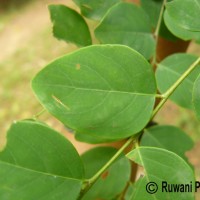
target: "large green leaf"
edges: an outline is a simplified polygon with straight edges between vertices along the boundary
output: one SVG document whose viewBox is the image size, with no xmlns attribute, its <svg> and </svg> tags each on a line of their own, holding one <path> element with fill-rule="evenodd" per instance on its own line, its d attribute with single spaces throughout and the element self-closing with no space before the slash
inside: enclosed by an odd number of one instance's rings
<svg viewBox="0 0 200 200">
<path fill-rule="evenodd" d="M 164 16 L 164 20 L 167 27 L 173 34 L 180 38 L 184 40 L 189 40 L 194 39 L 198 41 L 200 41 L 200 33 L 198 32 L 191 31 L 183 28 L 179 26 L 174 22 L 173 18 L 170 17 L 167 11 L 165 11 Z"/>
<path fill-rule="evenodd" d="M 74 0 L 80 8 L 81 10 L 81 14 L 88 18 L 90 18 L 96 20 L 100 20 L 105 15 L 109 8 L 110 8 L 117 3 L 121 2 L 121 0 L 100 0 L 96 1 L 92 0 L 79 0 L 79 2 L 76 1 L 78 0 Z"/>
<path fill-rule="evenodd" d="M 186 156 L 185 155 L 186 151 L 188 151 L 192 148 L 194 144 L 190 137 L 183 132 L 183 131 L 176 127 L 172 126 L 162 125 L 164 126 L 155 126 L 145 129 L 144 133 L 140 142 L 141 147 L 142 146 L 146 146 L 159 147 L 165 149 L 166 149 L 175 153 L 184 159 L 187 160 Z"/>
<path fill-rule="evenodd" d="M 119 3 L 111 8 L 107 13 L 101 22 L 96 29 L 95 32 L 96 37 L 101 41 L 99 42 L 106 44 L 106 43 L 111 44 L 121 44 L 126 45 L 138 51 L 148 59 L 152 56 L 155 51 L 155 42 L 153 36 L 151 32 L 151 27 L 149 19 L 147 15 L 142 8 L 133 4 L 125 3 Z"/>
<path fill-rule="evenodd" d="M 199 75 L 196 80 L 194 84 L 193 93 L 193 107 L 195 112 L 198 119 L 200 119 L 200 75 Z"/>
<path fill-rule="evenodd" d="M 129 160 L 123 156 L 122 156 L 116 160 L 102 175 L 92 187 L 85 195 L 83 199 L 84 200 L 95 200 L 93 199 L 109 200 L 114 198 L 122 192 L 128 182 L 130 178 L 131 173 L 131 169 Z M 111 147 L 97 147 L 83 154 L 82 157 L 85 168 L 86 176 L 86 178 L 91 178 L 99 169 L 103 167 L 108 160 L 116 153 L 116 149 L 115 149 Z"/>
<path fill-rule="evenodd" d="M 179 189 L 179 192 L 166 192 L 166 189 L 162 193 L 163 184 L 163 180 L 169 184 L 191 184 L 191 181 L 194 185 L 194 174 L 192 170 L 188 164 L 180 157 L 174 153 L 164 149 L 152 147 L 139 147 L 130 152 L 127 157 L 142 166 L 143 166 L 144 170 L 145 176 L 138 181 L 134 186 L 132 196 L 129 200 L 133 200 L 137 199 L 142 200 L 159 200 L 163 199 L 174 200 L 194 200 L 194 187 L 192 192 L 181 192 Z M 153 182 L 157 184 L 158 188 L 157 192 L 150 194 L 147 191 L 146 187 L 153 192 L 153 189 L 156 189 L 156 186 L 154 185 L 148 187 L 147 185 L 149 182 Z M 130 190 L 129 195 L 130 197 Z"/>
<path fill-rule="evenodd" d="M 69 200 L 73 200 L 76 199 L 81 189 L 82 180 L 84 176 L 83 165 L 79 156 L 75 149 L 70 142 L 61 135 L 45 125 L 38 122 L 30 121 L 26 120 L 13 124 L 7 135 L 7 144 L 4 150 L 0 154 L 0 199 L 5 200 L 48 200 L 61 199 L 65 200 L 67 195 Z"/>
<path fill-rule="evenodd" d="M 73 43 L 79 46 L 86 46 L 92 44 L 90 33 L 87 25 L 83 17 L 75 11 L 74 10 L 63 5 L 50 5 L 49 8 L 50 13 L 52 22 L 53 22 L 53 33 L 56 38 L 69 42 Z"/>
<path fill-rule="evenodd" d="M 32 83 L 33 89 L 39 100 L 46 109 L 66 125 L 77 132 L 108 140 L 125 138 L 138 132 L 148 123 L 153 109 L 155 97 L 156 89 L 154 74 L 150 65 L 142 56 L 135 51 L 125 46 L 117 45 L 97 45 L 83 48 L 75 52 L 60 58 L 50 64 L 37 74 Z"/>
<path fill-rule="evenodd" d="M 178 54 L 174 54 L 168 57 L 158 64 L 158 67 L 156 73 L 156 77 L 159 90 L 163 93 L 167 91 L 178 79 L 189 67 L 197 58 L 196 56 L 187 54 L 179 53 Z M 192 91 L 194 83 L 197 77 L 200 72 L 200 67 L 196 67 L 185 79 L 178 87 L 170 97 L 170 99 L 179 105 L 186 108 L 192 108 Z"/>
<path fill-rule="evenodd" d="M 166 5 L 166 8 L 169 15 L 176 25 L 179 26 L 184 29 L 192 31 L 200 31 L 200 0 L 173 0 L 172 2 L 168 2 Z"/>
</svg>

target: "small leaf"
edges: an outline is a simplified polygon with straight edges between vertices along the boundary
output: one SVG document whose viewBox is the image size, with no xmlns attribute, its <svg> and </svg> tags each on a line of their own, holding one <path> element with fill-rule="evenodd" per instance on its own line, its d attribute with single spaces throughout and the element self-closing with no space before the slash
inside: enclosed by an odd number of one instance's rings
<svg viewBox="0 0 200 200">
<path fill-rule="evenodd" d="M 189 40 L 194 39 L 198 41 L 200 41 L 200 33 L 198 32 L 194 32 L 183 28 L 179 26 L 177 26 L 176 22 L 175 24 L 173 18 L 170 17 L 167 11 L 165 11 L 164 16 L 164 20 L 167 27 L 173 34 L 180 38 L 184 40 Z"/>
<path fill-rule="evenodd" d="M 45 125 L 38 122 L 30 121 L 22 121 L 14 124 L 12 126 L 8 132 L 7 139 L 7 144 L 4 150 L 0 154 L 0 199 L 18 200 L 25 199 L 33 200 L 38 199 L 49 200 L 60 199 L 65 200 L 67 195 L 69 200 L 73 200 L 76 199 L 81 189 L 82 180 L 84 175 L 83 165 L 78 154 L 70 142 L 61 135 Z"/>
<path fill-rule="evenodd" d="M 195 81 L 193 89 L 193 107 L 195 112 L 198 119 L 200 119 L 200 74 Z"/>
<path fill-rule="evenodd" d="M 85 46 L 90 45 L 92 44 L 89 29 L 85 21 L 82 16 L 75 11 L 63 5 L 50 5 L 49 8 L 50 13 L 52 22 L 53 22 L 53 33 L 56 38 L 69 42 L 73 43 L 79 46 Z"/>
<path fill-rule="evenodd" d="M 190 151 L 194 144 L 190 137 L 188 135 L 178 128 L 173 126 L 168 126 L 164 125 L 166 126 L 154 126 L 147 129 L 145 129 L 144 133 L 140 142 L 140 145 L 143 146 L 149 146 L 162 148 L 173 152 L 175 153 L 187 161 L 187 159 L 185 155 L 186 151 Z"/>
<path fill-rule="evenodd" d="M 159 62 L 158 67 L 156 72 L 156 76 L 158 87 L 158 88 L 162 94 L 163 93 L 167 91 L 178 79 L 189 67 L 197 58 L 197 56 L 187 54 L 179 53 L 178 54 L 174 54 L 170 56 L 169 56 L 160 63 Z M 198 66 L 192 71 L 178 87 L 170 97 L 170 99 L 180 106 L 187 108 L 192 109 L 192 91 L 194 83 L 197 77 L 200 72 L 200 67 Z"/>
<path fill-rule="evenodd" d="M 135 187 L 132 196 L 130 200 L 140 199 L 141 200 L 159 200 L 163 199 L 174 200 L 174 199 L 179 200 L 194 200 L 194 191 L 188 192 L 181 192 L 179 187 L 179 192 L 166 192 L 165 187 L 162 193 L 163 185 L 163 180 L 169 184 L 191 184 L 191 182 L 194 184 L 195 177 L 193 172 L 189 165 L 180 157 L 174 153 L 163 149 L 152 147 L 139 147 L 130 152 L 127 156 L 128 158 L 144 167 L 145 176 L 138 181 L 134 186 Z M 149 182 L 153 182 L 157 184 L 158 188 L 157 192 L 150 194 L 147 191 L 146 187 Z M 150 188 L 151 192 L 156 186 L 155 185 Z"/>
<path fill-rule="evenodd" d="M 131 172 L 131 168 L 129 160 L 122 155 L 101 175 L 101 176 L 97 181 L 85 195 L 84 194 L 83 200 L 91 200 L 98 199 L 109 200 L 114 198 L 121 193 L 124 189 L 130 178 Z M 88 151 L 82 155 L 83 162 L 85 166 L 86 177 L 91 178 L 97 171 L 103 167 L 108 160 L 116 153 L 116 149 L 115 149 L 111 147 L 98 147 Z"/>
<path fill-rule="evenodd" d="M 174 24 L 181 27 L 181 28 L 192 31 L 200 31 L 200 0 L 184 0 L 184 2 L 183 4 L 183 0 L 174 0 L 172 1 L 167 3 L 166 6 L 167 11 L 169 16 L 174 20 Z"/>
<path fill-rule="evenodd" d="M 127 3 L 119 3 L 111 8 L 107 13 L 101 22 L 96 29 L 95 32 L 96 37 L 100 40 L 101 43 L 106 44 L 106 43 L 111 44 L 121 44 L 126 45 L 136 50 L 142 54 L 142 55 L 148 59 L 154 54 L 155 50 L 155 42 L 153 36 L 151 32 L 151 27 L 149 19 L 147 15 L 142 8 L 133 4 Z"/>
<path fill-rule="evenodd" d="M 61 121 L 67 126 L 74 130 L 79 134 L 86 134 L 95 137 L 104 139 L 105 141 L 116 140 L 138 133 L 148 122 L 151 116 L 155 100 L 156 86 L 152 68 L 148 62 L 139 54 L 135 51 L 125 46 L 117 45 L 97 45 L 84 48 L 60 58 L 47 66 L 33 79 L 32 86 L 34 91 L 42 105 L 53 115 Z"/>
<path fill-rule="evenodd" d="M 96 1 L 92 0 L 79 0 L 79 6 L 81 10 L 81 14 L 86 17 L 89 18 L 96 20 L 101 20 L 104 15 L 105 15 L 109 8 L 110 8 L 116 4 L 122 1 L 120 0 L 100 0 Z"/>
</svg>

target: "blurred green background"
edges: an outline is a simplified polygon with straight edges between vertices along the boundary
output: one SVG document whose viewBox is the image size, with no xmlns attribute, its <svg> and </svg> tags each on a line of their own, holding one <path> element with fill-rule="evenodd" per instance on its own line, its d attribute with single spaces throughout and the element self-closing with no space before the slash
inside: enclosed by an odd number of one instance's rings
<svg viewBox="0 0 200 200">
<path fill-rule="evenodd" d="M 0 144 L 5 145 L 5 132 L 13 121 L 31 117 L 42 110 L 42 108 L 34 96 L 30 86 L 31 80 L 35 74 L 53 59 L 76 49 L 75 45 L 67 44 L 63 41 L 59 41 L 52 36 L 52 25 L 50 21 L 47 5 L 53 3 L 59 4 L 60 3 L 67 4 L 72 7 L 76 7 L 71 0 L 14 0 L 10 1 L 6 0 L 1 0 L 0 3 L 0 131 Z M 195 166 L 198 177 L 200 174 L 200 127 L 199 123 L 192 112 L 178 107 L 169 101 L 159 113 L 155 120 L 165 125 L 166 123 L 178 126 L 187 132 L 192 138 L 196 144 L 195 148 L 190 152 L 188 154 L 191 161 Z M 58 130 L 62 132 L 63 126 L 47 113 L 46 113 L 39 118 L 42 119 Z M 188 50 L 188 51 L 196 55 L 200 55 L 200 47 L 192 42 Z"/>
</svg>

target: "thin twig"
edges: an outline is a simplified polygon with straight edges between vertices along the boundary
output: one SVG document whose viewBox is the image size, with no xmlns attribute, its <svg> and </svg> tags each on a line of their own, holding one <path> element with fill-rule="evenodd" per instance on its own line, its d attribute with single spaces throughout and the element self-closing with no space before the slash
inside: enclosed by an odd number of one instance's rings
<svg viewBox="0 0 200 200">
<path fill-rule="evenodd" d="M 156 63 L 157 61 L 157 54 L 156 52 L 158 44 L 159 34 L 162 21 L 164 10 L 165 5 L 167 0 L 163 0 L 162 6 L 160 12 L 156 28 L 154 33 L 155 41 L 155 53 L 154 55 L 151 63 L 153 67 Z"/>
<path fill-rule="evenodd" d="M 99 171 L 91 178 L 87 180 L 85 180 L 84 185 L 83 183 L 82 191 L 78 199 L 81 199 L 83 196 L 97 180 L 105 171 L 121 154 L 131 143 L 135 140 L 136 136 L 132 137 L 130 137 L 126 142 L 115 154 Z"/>
<path fill-rule="evenodd" d="M 185 79 L 196 67 L 200 62 L 200 56 L 195 62 L 190 65 L 190 66 L 182 75 L 166 92 L 162 95 L 163 97 L 163 98 L 160 102 L 156 107 L 153 112 L 152 117 L 151 115 L 151 120 L 153 119 L 158 112 L 162 107 L 164 104 L 177 88 Z"/>
</svg>

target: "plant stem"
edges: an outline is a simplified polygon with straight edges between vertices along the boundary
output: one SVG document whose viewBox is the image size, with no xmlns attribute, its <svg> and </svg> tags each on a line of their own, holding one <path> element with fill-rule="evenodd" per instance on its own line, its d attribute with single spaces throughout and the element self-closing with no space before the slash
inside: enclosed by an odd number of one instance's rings
<svg viewBox="0 0 200 200">
<path fill-rule="evenodd" d="M 165 5 L 167 0 L 163 0 L 163 1 L 160 12 L 156 28 L 154 33 L 155 41 L 155 47 L 156 45 L 155 49 L 155 53 L 152 60 L 152 66 L 154 66 L 156 64 L 157 60 L 157 55 L 156 50 L 158 45 L 158 41 L 160 29 L 163 15 Z"/>
<path fill-rule="evenodd" d="M 103 173 L 120 155 L 135 139 L 137 137 L 130 137 L 126 142 L 116 153 L 100 170 L 92 177 L 90 179 L 86 180 L 84 184 L 82 189 L 81 196 L 78 198 L 81 199 L 81 198 L 84 194 L 97 180 Z"/>
<path fill-rule="evenodd" d="M 158 105 L 157 105 L 152 114 L 151 119 L 151 121 L 162 107 L 164 104 L 176 89 L 185 79 L 195 68 L 200 62 L 200 56 L 195 62 L 190 65 L 190 66 L 181 76 L 162 96 L 163 96 L 163 98 Z"/>
<path fill-rule="evenodd" d="M 43 109 L 32 117 L 35 119 L 36 119 L 43 114 L 46 110 L 47 109 Z"/>
</svg>

